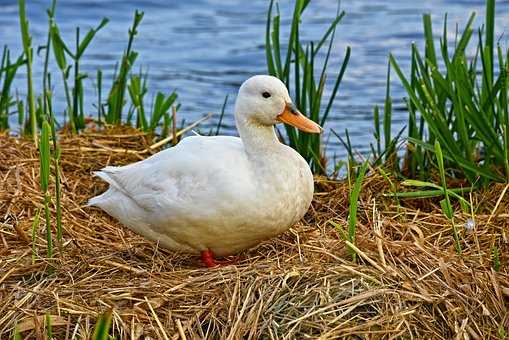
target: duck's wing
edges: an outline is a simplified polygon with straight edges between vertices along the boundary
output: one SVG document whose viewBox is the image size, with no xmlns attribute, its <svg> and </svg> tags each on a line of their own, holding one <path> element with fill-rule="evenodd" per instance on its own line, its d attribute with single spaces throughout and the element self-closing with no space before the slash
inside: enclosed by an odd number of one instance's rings
<svg viewBox="0 0 509 340">
<path fill-rule="evenodd" d="M 246 187 L 252 185 L 249 179 L 250 168 L 240 138 L 223 136 L 214 137 L 190 136 L 184 139 L 175 147 L 164 150 L 142 161 L 121 167 L 107 167 L 94 174 L 110 184 L 110 189 L 121 195 L 123 199 L 127 198 L 144 211 L 151 214 L 151 218 L 166 218 L 176 211 L 192 213 L 203 212 L 211 208 L 210 203 L 214 200 L 225 200 L 236 199 L 239 192 L 246 192 Z M 89 204 L 101 207 L 101 199 L 115 200 L 114 195 L 106 193 L 91 200 Z"/>
</svg>

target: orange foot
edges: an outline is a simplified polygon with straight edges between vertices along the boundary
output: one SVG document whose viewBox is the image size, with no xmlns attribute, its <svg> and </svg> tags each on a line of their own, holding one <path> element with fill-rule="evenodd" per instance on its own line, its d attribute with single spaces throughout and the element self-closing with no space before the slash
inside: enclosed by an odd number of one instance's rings
<svg viewBox="0 0 509 340">
<path fill-rule="evenodd" d="M 233 257 L 232 259 L 226 260 L 219 260 L 215 259 L 213 252 L 209 249 L 201 252 L 201 261 L 209 268 L 217 267 L 221 266 L 225 266 L 229 265 L 234 264 L 238 261 L 238 257 Z"/>
</svg>

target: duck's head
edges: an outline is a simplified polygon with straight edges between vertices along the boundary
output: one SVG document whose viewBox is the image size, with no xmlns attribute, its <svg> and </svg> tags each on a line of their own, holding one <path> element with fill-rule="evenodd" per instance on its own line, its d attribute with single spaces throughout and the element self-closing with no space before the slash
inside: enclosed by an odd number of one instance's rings
<svg viewBox="0 0 509 340">
<path fill-rule="evenodd" d="M 236 117 L 258 125 L 271 126 L 281 122 L 286 123 L 306 132 L 313 133 L 320 133 L 322 129 L 319 125 L 305 116 L 297 110 L 290 97 L 287 89 L 283 82 L 276 77 L 264 75 L 257 75 L 248 79 L 241 85 L 235 105 Z"/>
</svg>

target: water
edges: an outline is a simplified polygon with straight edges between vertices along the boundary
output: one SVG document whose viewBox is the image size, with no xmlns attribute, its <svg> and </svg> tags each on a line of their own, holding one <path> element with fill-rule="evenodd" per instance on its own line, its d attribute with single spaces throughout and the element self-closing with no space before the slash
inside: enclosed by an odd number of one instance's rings
<svg viewBox="0 0 509 340">
<path fill-rule="evenodd" d="M 102 17 L 108 17 L 111 21 L 97 36 L 87 51 L 81 69 L 90 75 L 85 82 L 88 109 L 95 113 L 92 103 L 96 100 L 93 85 L 96 69 L 101 68 L 109 85 L 115 65 L 127 43 L 127 31 L 136 8 L 146 12 L 134 48 L 140 53 L 135 70 L 142 66 L 149 69 L 149 97 L 157 91 L 169 92 L 176 88 L 182 107 L 178 116 L 191 123 L 207 112 L 219 112 L 226 93 L 231 95 L 221 130 L 222 134 L 236 134 L 233 118 L 233 103 L 239 85 L 251 75 L 266 73 L 264 49 L 265 20 L 268 1 L 256 0 L 204 0 L 170 1 L 156 0 L 136 1 L 114 0 L 61 0 L 57 8 L 57 21 L 65 41 L 72 42 L 75 26 L 82 26 L 82 31 L 98 24 Z M 409 66 L 409 46 L 414 41 L 422 43 L 422 13 L 431 12 L 437 35 L 441 33 L 444 12 L 449 13 L 450 32 L 454 31 L 453 23 L 464 25 L 471 11 L 477 12 L 476 27 L 483 20 L 485 1 L 461 0 L 426 0 L 420 1 L 398 0 L 357 0 L 342 2 L 342 8 L 348 13 L 339 27 L 330 70 L 337 73 L 347 45 L 352 47 L 351 61 L 325 130 L 333 129 L 341 134 L 348 128 L 353 146 L 362 152 L 367 151 L 372 140 L 372 114 L 374 105 L 383 103 L 388 52 L 392 52 L 405 70 Z M 302 31 L 304 39 L 317 39 L 336 13 L 336 0 L 314 0 L 306 11 L 303 20 Z M 17 56 L 21 52 L 17 5 L 17 0 L 0 0 L 0 45 L 7 44 Z M 27 10 L 35 46 L 44 44 L 47 27 L 46 9 L 51 1 L 27 0 Z M 497 0 L 497 31 L 503 45 L 507 47 L 508 38 L 503 33 L 509 26 L 509 1 Z M 393 88 L 395 133 L 406 124 L 406 114 L 401 100 L 405 94 L 396 84 Z M 344 157 L 345 151 L 335 137 L 329 136 L 328 154 Z M 280 7 L 284 18 L 283 25 L 288 27 L 293 2 L 281 0 Z M 65 99 L 60 91 L 56 91 L 56 107 L 62 111 Z M 218 115 L 202 126 L 202 131 L 206 131 L 217 123 Z M 35 73 L 37 84 L 41 83 L 41 65 L 39 60 Z M 55 72 L 54 77 L 58 90 L 60 74 Z M 23 94 L 25 84 L 18 81 L 17 85 Z"/>
</svg>

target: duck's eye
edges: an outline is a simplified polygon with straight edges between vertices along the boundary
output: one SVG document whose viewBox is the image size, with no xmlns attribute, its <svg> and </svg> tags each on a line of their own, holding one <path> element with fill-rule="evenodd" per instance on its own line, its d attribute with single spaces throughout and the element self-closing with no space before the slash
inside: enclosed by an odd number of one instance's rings
<svg viewBox="0 0 509 340">
<path fill-rule="evenodd" d="M 264 98 L 268 98 L 272 96 L 271 95 L 269 92 L 263 92 L 262 95 Z"/>
</svg>

